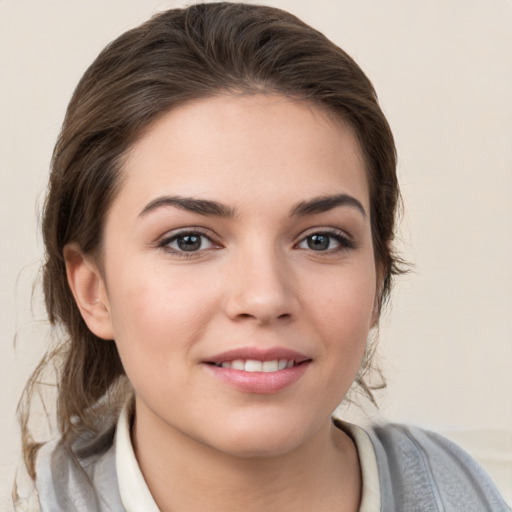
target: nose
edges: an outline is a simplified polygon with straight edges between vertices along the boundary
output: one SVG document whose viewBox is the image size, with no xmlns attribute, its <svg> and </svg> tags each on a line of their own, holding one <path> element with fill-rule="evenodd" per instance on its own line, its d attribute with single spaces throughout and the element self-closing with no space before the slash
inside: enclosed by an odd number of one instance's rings
<svg viewBox="0 0 512 512">
<path fill-rule="evenodd" d="M 267 325 L 279 321 L 292 320 L 297 314 L 299 302 L 294 286 L 293 270 L 286 258 L 275 250 L 264 251 L 258 250 L 238 255 L 236 263 L 232 266 L 232 270 L 229 275 L 228 296 L 226 302 L 226 313 L 229 318 L 236 321 L 250 320 L 260 325 Z"/>
</svg>

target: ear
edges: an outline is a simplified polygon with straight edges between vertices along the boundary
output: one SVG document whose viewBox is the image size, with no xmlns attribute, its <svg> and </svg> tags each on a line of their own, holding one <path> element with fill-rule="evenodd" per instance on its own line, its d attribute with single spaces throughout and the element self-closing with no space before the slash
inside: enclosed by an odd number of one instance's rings
<svg viewBox="0 0 512 512">
<path fill-rule="evenodd" d="M 114 339 L 114 332 L 111 319 L 110 306 L 107 294 L 104 280 L 96 264 L 93 259 L 84 255 L 77 243 L 65 245 L 63 253 L 65 261 L 68 283 L 81 314 L 89 329 L 97 336 L 106 340 L 110 340 Z"/>
</svg>

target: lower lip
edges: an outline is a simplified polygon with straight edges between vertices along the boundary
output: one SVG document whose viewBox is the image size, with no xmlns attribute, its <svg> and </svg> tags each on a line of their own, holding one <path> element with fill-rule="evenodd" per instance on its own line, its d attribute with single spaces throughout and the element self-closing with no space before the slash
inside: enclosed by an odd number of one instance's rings
<svg viewBox="0 0 512 512">
<path fill-rule="evenodd" d="M 228 368 L 224 368 L 213 365 L 205 365 L 207 369 L 217 377 L 232 386 L 244 392 L 248 393 L 269 394 L 276 393 L 287 388 L 299 380 L 306 371 L 311 361 L 306 361 L 290 368 L 285 369 L 274 372 L 249 372 Z"/>
</svg>

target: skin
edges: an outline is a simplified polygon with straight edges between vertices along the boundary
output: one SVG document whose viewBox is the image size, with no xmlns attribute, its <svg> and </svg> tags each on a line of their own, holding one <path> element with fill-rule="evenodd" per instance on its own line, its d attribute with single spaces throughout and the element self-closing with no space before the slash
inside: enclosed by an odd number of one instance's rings
<svg viewBox="0 0 512 512">
<path fill-rule="evenodd" d="M 86 322 L 93 332 L 104 339 L 115 339 L 125 369 L 136 393 L 136 412 L 132 435 L 136 455 L 150 491 L 162 511 L 358 510 L 361 490 L 360 469 L 356 449 L 349 437 L 331 424 L 330 415 L 346 394 L 360 366 L 369 331 L 375 323 L 377 278 L 371 237 L 369 195 L 363 158 L 352 129 L 310 104 L 274 95 L 224 95 L 184 105 L 162 116 L 133 147 L 124 162 L 124 182 L 107 216 L 101 265 L 70 244 L 65 251 L 70 285 Z M 221 352 L 242 347 L 259 348 L 282 347 L 305 353 L 309 361 L 302 377 L 283 389 L 269 394 L 243 391 L 215 376 L 205 362 Z M 230 215 L 206 215 L 166 203 L 160 198 L 170 196 L 217 201 Z M 342 194 L 354 199 L 321 212 L 292 214 L 302 202 Z M 179 249 L 186 239 L 176 238 L 184 228 L 198 234 L 202 246 L 190 252 Z M 319 234 L 327 245 L 311 246 L 313 234 Z"/>
</svg>

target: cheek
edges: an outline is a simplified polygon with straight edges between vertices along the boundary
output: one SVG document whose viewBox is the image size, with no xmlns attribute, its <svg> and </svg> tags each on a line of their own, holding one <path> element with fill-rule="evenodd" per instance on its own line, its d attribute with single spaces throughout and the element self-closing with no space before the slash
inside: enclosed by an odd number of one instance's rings
<svg viewBox="0 0 512 512">
<path fill-rule="evenodd" d="M 376 287 L 375 273 L 373 264 L 362 265 L 359 269 L 352 268 L 316 282 L 315 291 L 310 302 L 311 314 L 315 319 L 314 324 L 323 340 L 324 348 L 328 354 L 333 370 L 332 376 L 334 388 L 338 389 L 341 379 L 344 385 L 350 385 L 352 379 L 359 368 L 367 345 L 368 334 L 374 323 L 374 310 Z"/>
<path fill-rule="evenodd" d="M 176 359 L 176 354 L 190 350 L 196 342 L 212 314 L 216 300 L 215 290 L 200 283 L 199 276 L 192 273 L 174 272 L 164 272 L 155 267 L 148 266 L 144 268 L 138 267 L 136 272 L 130 272 L 132 265 L 122 270 L 118 268 L 111 285 L 112 293 L 109 297 L 110 301 L 112 320 L 118 349 L 124 364 L 128 367 L 132 361 L 139 366 L 142 361 L 147 364 L 171 366 Z"/>
<path fill-rule="evenodd" d="M 354 336 L 357 332 L 366 332 L 372 327 L 374 314 L 376 291 L 376 275 L 372 261 L 368 264 L 350 267 L 326 275 L 321 279 L 316 278 L 312 297 L 310 304 L 314 307 L 319 318 L 319 323 L 332 330 L 339 330 L 346 333 L 353 332 Z"/>
</svg>

